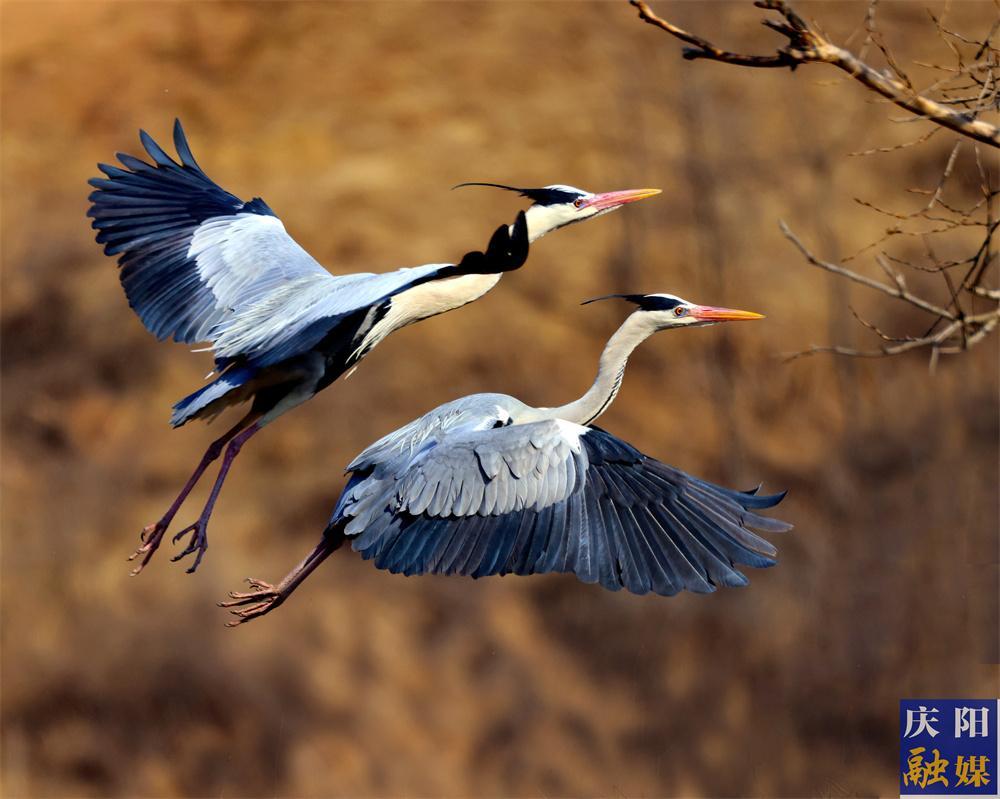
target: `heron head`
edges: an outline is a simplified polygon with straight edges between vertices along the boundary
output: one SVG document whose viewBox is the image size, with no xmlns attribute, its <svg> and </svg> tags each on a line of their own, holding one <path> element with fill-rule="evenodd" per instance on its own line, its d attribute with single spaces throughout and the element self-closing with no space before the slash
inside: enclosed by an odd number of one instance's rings
<svg viewBox="0 0 1000 799">
<path fill-rule="evenodd" d="M 638 306 L 634 313 L 647 322 L 656 330 L 661 330 L 678 327 L 704 326 L 726 321 L 747 321 L 765 318 L 763 315 L 753 312 L 713 306 L 698 305 L 672 294 L 658 293 L 654 294 L 612 294 L 585 301 L 583 304 L 611 298 L 622 298 Z"/>
<path fill-rule="evenodd" d="M 629 203 L 660 194 L 660 190 L 651 188 L 594 193 L 568 185 L 555 184 L 538 188 L 522 188 L 490 183 L 464 183 L 454 187 L 471 186 L 487 186 L 518 193 L 533 202 L 526 212 L 530 240 L 534 241 L 546 234 L 561 227 L 605 214 Z"/>
</svg>

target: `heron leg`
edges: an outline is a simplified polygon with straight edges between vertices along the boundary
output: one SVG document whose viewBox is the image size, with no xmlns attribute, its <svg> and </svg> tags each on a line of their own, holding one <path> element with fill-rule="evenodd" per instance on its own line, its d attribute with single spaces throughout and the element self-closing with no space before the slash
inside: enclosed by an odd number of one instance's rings
<svg viewBox="0 0 1000 799">
<path fill-rule="evenodd" d="M 184 486 L 177 497 L 160 520 L 143 528 L 140 535 L 141 545 L 127 560 L 133 560 L 141 556 L 141 562 L 130 572 L 133 576 L 139 574 L 148 563 L 160 545 L 169 526 L 179 509 L 210 464 L 220 456 L 226 444 L 250 424 L 257 420 L 258 414 L 251 412 L 225 433 L 209 445 L 196 469 Z"/>
<path fill-rule="evenodd" d="M 236 618 L 226 624 L 231 628 L 264 615 L 281 605 L 287 598 L 326 558 L 340 547 L 346 538 L 339 529 L 327 533 L 320 542 L 301 563 L 297 566 L 276 586 L 261 580 L 246 578 L 251 590 L 244 592 L 229 592 L 230 600 L 218 603 L 219 607 L 228 608 Z"/>
<path fill-rule="evenodd" d="M 191 538 L 183 551 L 171 558 L 172 562 L 176 562 L 189 555 L 194 554 L 196 559 L 186 571 L 190 574 L 198 568 L 207 548 L 207 526 L 219 494 L 234 460 L 247 440 L 262 428 L 258 419 L 234 436 L 226 449 L 222 464 L 208 499 L 197 521 L 181 530 L 173 536 L 172 542 L 176 543 L 187 534 Z"/>
</svg>

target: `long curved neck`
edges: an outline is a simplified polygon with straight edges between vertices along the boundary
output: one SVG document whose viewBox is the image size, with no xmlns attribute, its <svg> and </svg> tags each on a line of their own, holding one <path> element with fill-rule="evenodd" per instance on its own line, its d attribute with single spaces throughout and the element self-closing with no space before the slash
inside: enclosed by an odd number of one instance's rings
<svg viewBox="0 0 1000 799">
<path fill-rule="evenodd" d="M 628 358 L 637 346 L 656 331 L 656 327 L 642 313 L 632 313 L 607 342 L 600 358 L 597 376 L 592 386 L 582 397 L 568 404 L 548 409 L 542 409 L 544 417 L 560 419 L 585 425 L 595 421 L 610 405 L 620 388 Z"/>
</svg>

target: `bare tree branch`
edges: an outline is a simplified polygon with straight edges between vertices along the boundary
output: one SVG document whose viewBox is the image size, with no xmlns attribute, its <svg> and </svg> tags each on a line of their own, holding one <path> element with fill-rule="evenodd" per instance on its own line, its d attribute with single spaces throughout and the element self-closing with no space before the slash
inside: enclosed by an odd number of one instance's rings
<svg viewBox="0 0 1000 799">
<path fill-rule="evenodd" d="M 640 19 L 693 46 L 683 49 L 683 57 L 690 60 L 707 59 L 741 66 L 761 68 L 787 67 L 794 70 L 798 65 L 808 63 L 827 63 L 839 68 L 871 90 L 922 119 L 926 119 L 979 142 L 1000 148 L 1000 128 L 987 122 L 976 119 L 973 112 L 955 112 L 944 104 L 916 92 L 902 81 L 874 69 L 849 51 L 835 45 L 801 17 L 783 0 L 756 0 L 755 7 L 778 12 L 785 21 L 764 20 L 763 24 L 789 39 L 786 46 L 767 56 L 741 54 L 721 49 L 701 37 L 684 30 L 657 16 L 644 0 L 630 0 L 631 5 L 638 9 Z M 989 37 L 983 42 L 971 42 L 985 51 L 989 46 Z M 890 58 L 896 77 L 904 75 Z M 935 19 L 942 34 L 958 35 L 941 28 L 941 23 Z M 886 52 L 878 38 L 873 40 Z"/>
<path fill-rule="evenodd" d="M 912 350 L 925 347 L 930 347 L 937 351 L 951 353 L 957 351 L 953 348 L 942 348 L 941 343 L 956 333 L 962 325 L 957 321 L 952 323 L 934 335 L 911 339 L 895 344 L 886 344 L 876 349 L 864 350 L 841 346 L 814 346 L 802 351 L 786 355 L 784 360 L 788 362 L 816 354 L 829 353 L 855 357 L 876 358 L 893 356 Z"/>
<path fill-rule="evenodd" d="M 784 221 L 779 220 L 779 225 L 783 233 L 800 251 L 809 263 L 860 284 L 905 301 L 929 313 L 949 319 L 955 320 L 955 315 L 911 293 L 899 285 L 891 286 L 863 275 L 840 265 L 824 261 L 813 254 L 789 228 Z"/>
<path fill-rule="evenodd" d="M 895 285 L 890 285 L 868 277 L 846 267 L 823 260 L 814 255 L 788 227 L 784 222 L 778 223 L 783 233 L 799 250 L 810 264 L 864 286 L 891 296 L 935 316 L 935 321 L 923 336 L 889 336 L 874 324 L 864 319 L 852 307 L 851 312 L 859 322 L 878 336 L 884 343 L 878 348 L 867 350 L 841 346 L 816 346 L 785 356 L 786 361 L 820 353 L 830 353 L 855 357 L 889 357 L 920 348 L 930 348 L 932 352 L 932 369 L 939 354 L 954 354 L 966 351 L 992 333 L 1000 323 L 1000 306 L 982 314 L 966 314 L 957 301 L 964 286 L 954 286 L 946 272 L 942 272 L 951 291 L 950 305 L 957 307 L 954 312 L 938 306 L 909 291 L 901 274 L 892 269 L 886 259 L 879 256 L 875 260 Z M 979 297 L 1000 301 L 1000 291 L 972 287 L 968 293 Z M 947 324 L 936 332 L 937 323 L 947 319 Z M 978 253 L 972 260 L 979 261 Z"/>
<path fill-rule="evenodd" d="M 800 61 L 782 52 L 772 56 L 764 56 L 744 55 L 719 49 L 704 39 L 688 32 L 658 17 L 643 0 L 630 0 L 631 5 L 638 9 L 640 19 L 669 33 L 677 38 L 694 46 L 694 49 L 684 48 L 683 57 L 687 59 L 706 58 L 736 65 L 763 68 L 787 67 L 794 68 Z"/>
<path fill-rule="evenodd" d="M 877 348 L 865 350 L 842 346 L 813 346 L 802 351 L 785 355 L 784 360 L 788 362 L 813 355 L 827 353 L 853 357 L 874 358 L 890 357 L 921 348 L 931 348 L 932 355 L 932 369 L 938 354 L 957 354 L 965 351 L 979 342 L 994 331 L 1000 323 L 1000 310 L 976 317 L 976 332 L 964 337 L 961 336 L 967 327 L 962 320 L 955 320 L 937 332 L 923 337 L 895 339 L 884 334 L 872 325 L 858 318 L 863 324 L 876 332 L 884 341 L 897 343 L 887 343 Z M 949 342 L 957 337 L 954 343 Z"/>
<path fill-rule="evenodd" d="M 998 261 L 994 240 L 998 225 L 996 171 L 983 162 L 979 142 L 1000 148 L 1000 128 L 976 118 L 980 112 L 1000 109 L 1000 50 L 990 43 L 1000 26 L 995 23 L 982 42 L 944 27 L 944 18 L 930 14 L 938 35 L 955 58 L 956 66 L 919 63 L 944 75 L 919 92 L 876 28 L 877 0 L 870 0 L 862 28 L 866 35 L 861 47 L 862 58 L 832 43 L 817 27 L 803 19 L 783 0 L 756 0 L 755 6 L 780 13 L 781 20 L 767 19 L 762 23 L 787 38 L 788 44 L 769 56 L 730 52 L 655 15 L 644 0 L 630 0 L 642 19 L 688 44 L 682 53 L 687 60 L 706 59 L 747 67 L 796 69 L 802 63 L 830 63 L 885 99 L 914 114 L 900 122 L 931 121 L 938 125 L 912 141 L 887 147 L 876 147 L 853 155 L 885 153 L 921 146 L 943 127 L 974 140 L 972 146 L 982 197 L 977 201 L 945 199 L 960 159 L 968 157 L 961 138 L 951 145 L 934 186 L 906 189 L 925 198 L 916 210 L 902 213 L 857 197 L 855 202 L 893 220 L 878 239 L 835 263 L 817 257 L 782 221 L 779 228 L 807 262 L 834 275 L 904 303 L 929 317 L 918 329 L 926 328 L 922 335 L 891 335 L 850 308 L 856 320 L 882 341 L 878 348 L 864 349 L 842 346 L 815 347 L 790 355 L 790 359 L 823 352 L 859 357 L 886 357 L 920 349 L 930 351 L 930 367 L 933 372 L 940 355 L 964 352 L 1000 328 L 1000 289 L 983 286 L 983 279 Z M 926 264 L 905 256 L 911 245 L 895 256 L 877 247 L 894 238 L 922 240 Z M 906 280 L 907 270 L 939 277 L 938 301 L 911 289 Z M 846 265 L 875 249 L 874 260 L 889 282 L 870 277 Z M 888 67 L 880 72 L 863 61 L 863 55 L 877 48 Z M 966 257 L 952 255 L 957 241 L 974 252 Z M 982 239 L 969 239 L 969 231 L 982 230 Z M 991 304 L 991 311 L 976 313 L 985 301 Z M 948 252 L 951 258 L 941 259 L 937 252 Z M 950 272 L 954 267 L 962 267 L 963 274 Z"/>
<path fill-rule="evenodd" d="M 990 289 L 980 286 L 976 286 L 972 288 L 972 292 L 978 296 L 986 298 L 1000 301 L 1000 289 Z"/>
</svg>

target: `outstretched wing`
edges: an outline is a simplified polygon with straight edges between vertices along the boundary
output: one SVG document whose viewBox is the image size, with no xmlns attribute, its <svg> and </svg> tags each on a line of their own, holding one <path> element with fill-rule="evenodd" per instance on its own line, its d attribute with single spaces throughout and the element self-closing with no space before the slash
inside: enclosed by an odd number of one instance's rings
<svg viewBox="0 0 1000 799">
<path fill-rule="evenodd" d="M 89 215 L 107 255 L 119 255 L 120 278 L 130 304 L 148 329 L 161 339 L 170 337 L 179 342 L 209 341 L 221 366 L 238 358 L 255 367 L 264 367 L 307 351 L 359 312 L 421 281 L 434 278 L 443 270 L 457 268 L 450 264 L 430 264 L 382 274 L 362 273 L 332 276 L 288 235 L 282 223 L 261 198 L 245 202 L 216 185 L 197 165 L 178 119 L 173 130 L 179 164 L 142 130 L 139 137 L 153 164 L 126 154 L 117 154 L 124 168 L 99 163 L 104 178 L 92 178 Z M 471 271 L 488 265 L 508 269 L 523 262 L 527 254 L 526 224 L 522 219 L 512 232 L 498 230 L 485 253 L 470 253 L 463 262 Z"/>
<path fill-rule="evenodd" d="M 512 573 L 572 572 L 585 582 L 598 582 L 608 589 L 672 595 L 682 590 L 709 592 L 719 585 L 738 586 L 748 583 L 736 565 L 773 566 L 776 549 L 748 528 L 777 533 L 791 528 L 788 524 L 759 515 L 754 511 L 778 504 L 785 494 L 763 496 L 724 489 L 693 477 L 647 456 L 602 430 L 557 420 L 442 436 L 393 470 L 376 468 L 353 475 L 332 521 L 354 538 L 353 547 L 381 568 L 406 574 L 437 573 L 479 576 Z"/>
<path fill-rule="evenodd" d="M 377 306 L 406 290 L 426 281 L 474 272 L 497 273 L 517 268 L 525 262 L 528 252 L 527 222 L 522 210 L 512 226 L 499 225 L 485 250 L 466 253 L 459 264 L 441 263 L 405 268 L 382 274 L 352 274 L 319 281 L 308 278 L 286 282 L 252 302 L 237 308 L 233 319 L 220 328 L 213 344 L 217 358 L 243 356 L 255 366 L 267 366 L 311 349 L 332 333 L 354 336 L 357 324 L 342 324 L 357 317 L 357 312 Z"/>
<path fill-rule="evenodd" d="M 331 275 L 289 236 L 271 209 L 259 198 L 245 202 L 215 184 L 196 163 L 178 119 L 172 132 L 180 162 L 175 161 L 143 130 L 139 137 L 153 164 L 120 152 L 117 157 L 124 168 L 99 163 L 105 177 L 88 181 L 97 189 L 90 194 L 92 224 L 107 255 L 119 255 L 120 279 L 130 303 L 148 329 L 161 339 L 171 337 L 180 342 L 210 341 L 237 309 L 251 304 L 282 286 L 335 280 Z"/>
</svg>

